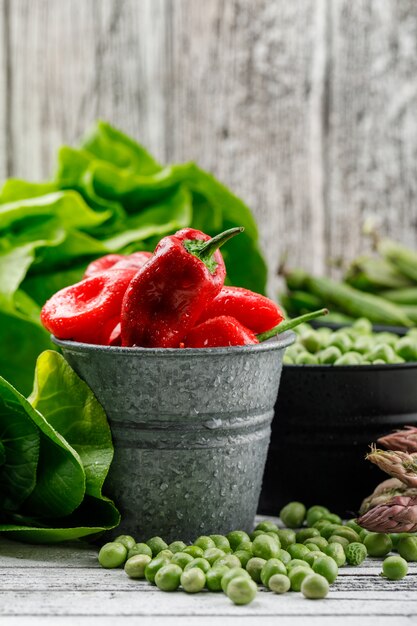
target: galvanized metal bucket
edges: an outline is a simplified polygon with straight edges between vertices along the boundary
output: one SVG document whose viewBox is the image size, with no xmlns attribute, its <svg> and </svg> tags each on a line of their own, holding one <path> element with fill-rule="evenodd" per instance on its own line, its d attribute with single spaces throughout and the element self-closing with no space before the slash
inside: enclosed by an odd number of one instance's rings
<svg viewBox="0 0 417 626">
<path fill-rule="evenodd" d="M 284 349 L 294 341 L 294 333 L 288 332 L 281 336 L 258 345 L 201 349 L 161 349 L 109 347 L 54 340 L 71 366 L 87 382 L 106 411 L 112 430 L 115 452 L 105 492 L 114 499 L 122 514 L 122 521 L 116 532 L 131 534 L 141 540 L 157 534 L 169 541 L 174 539 L 193 540 L 200 534 L 225 533 L 237 528 L 251 530 L 256 513 L 280 378 Z"/>
</svg>

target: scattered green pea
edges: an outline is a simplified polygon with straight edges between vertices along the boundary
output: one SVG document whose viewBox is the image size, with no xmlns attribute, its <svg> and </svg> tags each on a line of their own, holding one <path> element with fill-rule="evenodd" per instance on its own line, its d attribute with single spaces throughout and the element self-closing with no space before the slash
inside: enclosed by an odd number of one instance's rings
<svg viewBox="0 0 417 626">
<path fill-rule="evenodd" d="M 305 543 L 306 540 L 311 538 L 320 536 L 320 534 L 319 530 L 315 528 L 307 527 L 308 528 L 303 528 L 299 530 L 296 534 L 296 543 L 301 543 L 299 544 Z"/>
<path fill-rule="evenodd" d="M 401 538 L 401 533 L 389 533 L 389 536 L 391 539 L 393 547 L 393 550 L 396 551 L 398 546 L 399 541 Z"/>
<path fill-rule="evenodd" d="M 342 357 L 342 353 L 339 347 L 332 345 L 334 346 L 329 346 L 317 354 L 318 358 L 320 364 L 327 364 L 331 365 L 335 363 L 338 359 Z"/>
<path fill-rule="evenodd" d="M 203 551 L 204 551 L 210 548 L 215 548 L 216 546 L 215 542 L 208 536 L 200 536 L 195 540 L 193 545 L 200 547 Z"/>
<path fill-rule="evenodd" d="M 346 564 L 346 557 L 343 546 L 338 543 L 333 543 L 326 546 L 323 550 L 324 554 L 334 559 L 339 568 Z"/>
<path fill-rule="evenodd" d="M 325 577 L 330 584 L 334 582 L 338 574 L 338 567 L 334 559 L 323 554 L 323 555 L 315 559 L 313 563 L 312 568 L 314 572 L 321 575 Z"/>
<path fill-rule="evenodd" d="M 199 568 L 193 568 L 182 572 L 180 580 L 181 585 L 186 593 L 197 593 L 201 591 L 204 587 L 206 582 L 206 576 L 204 572 Z"/>
<path fill-rule="evenodd" d="M 188 547 L 187 546 L 183 541 L 175 541 L 170 544 L 169 543 L 168 549 L 174 554 L 178 552 L 183 552 L 184 548 Z"/>
<path fill-rule="evenodd" d="M 235 553 L 238 551 L 243 550 L 248 551 L 252 553 L 253 546 L 252 541 L 244 541 L 238 545 L 234 552 Z"/>
<path fill-rule="evenodd" d="M 325 538 L 327 541 L 332 536 L 335 529 L 337 528 L 338 524 L 327 522 L 323 527 L 319 529 L 320 531 L 321 536 Z"/>
<path fill-rule="evenodd" d="M 145 543 L 136 543 L 133 547 L 128 550 L 127 558 L 129 559 L 130 558 L 136 555 L 143 554 L 145 554 L 151 557 L 152 557 L 152 551 L 150 547 Z"/>
<path fill-rule="evenodd" d="M 184 569 L 189 562 L 193 561 L 193 556 L 184 552 L 175 552 L 170 562 L 173 564 L 177 565 L 183 569 Z"/>
<path fill-rule="evenodd" d="M 228 532 L 227 538 L 229 542 L 231 549 L 234 551 L 238 546 L 240 544 L 244 541 L 250 541 L 250 537 L 249 536 L 246 532 L 238 530 L 236 530 L 229 533 Z"/>
<path fill-rule="evenodd" d="M 330 514 L 326 514 L 323 519 L 327 520 L 328 522 L 332 524 L 340 525 L 342 524 L 342 520 L 340 516 L 334 513 L 328 513 Z"/>
<path fill-rule="evenodd" d="M 125 546 L 127 551 L 128 551 L 136 545 L 136 541 L 135 540 L 132 536 L 128 535 L 121 535 L 114 539 L 114 542 L 119 543 L 120 543 Z"/>
<path fill-rule="evenodd" d="M 267 535 L 260 535 L 253 540 L 252 546 L 252 550 L 253 556 L 263 558 L 266 560 L 278 557 L 280 547 L 273 538 Z"/>
<path fill-rule="evenodd" d="M 221 585 L 222 589 L 226 594 L 227 588 L 233 578 L 243 576 L 249 578 L 251 578 L 250 574 L 243 568 L 239 567 L 240 568 L 236 568 L 228 569 L 223 575 L 221 581 Z"/>
<path fill-rule="evenodd" d="M 239 560 L 241 564 L 242 567 L 245 568 L 247 563 L 253 556 L 252 552 L 245 550 L 237 550 L 234 554 Z"/>
<path fill-rule="evenodd" d="M 278 526 L 274 523 L 270 521 L 266 520 L 263 521 L 257 524 L 254 530 L 260 530 L 266 532 L 271 532 L 278 533 Z"/>
<path fill-rule="evenodd" d="M 292 558 L 288 551 L 285 550 L 281 548 L 279 551 L 278 557 L 285 565 L 290 562 Z"/>
<path fill-rule="evenodd" d="M 261 583 L 261 571 L 263 567 L 267 560 L 259 557 L 253 557 L 246 563 L 246 570 L 254 581 L 257 583 Z"/>
<path fill-rule="evenodd" d="M 328 545 L 328 541 L 323 537 L 319 536 L 317 537 L 312 537 L 306 540 L 303 544 L 311 550 L 317 550 L 317 548 L 321 550 Z M 311 546 L 316 546 L 312 548 Z"/>
<path fill-rule="evenodd" d="M 167 548 L 168 549 L 162 550 L 160 551 L 157 556 L 162 556 L 166 558 L 170 561 L 172 559 L 173 555 L 173 553 Z"/>
<path fill-rule="evenodd" d="M 301 586 L 301 591 L 304 596 L 309 599 L 321 599 L 326 597 L 329 591 L 329 582 L 324 576 L 317 574 L 310 574 L 303 579 Z"/>
<path fill-rule="evenodd" d="M 284 525 L 290 528 L 297 528 L 301 527 L 304 521 L 306 513 L 306 507 L 300 502 L 295 501 L 289 503 L 281 509 L 279 515 Z"/>
<path fill-rule="evenodd" d="M 203 552 L 203 558 L 207 560 L 211 566 L 212 566 L 217 559 L 221 558 L 225 555 L 224 551 L 223 551 L 218 548 L 214 547 L 215 548 L 209 548 Z"/>
<path fill-rule="evenodd" d="M 359 565 L 364 561 L 367 556 L 367 550 L 366 546 L 362 543 L 358 542 L 352 542 L 346 547 L 345 552 L 347 562 L 351 565 Z"/>
<path fill-rule="evenodd" d="M 199 546 L 191 545 L 183 549 L 183 552 L 189 554 L 195 558 L 202 557 L 204 553 L 204 551 Z"/>
<path fill-rule="evenodd" d="M 281 547 L 285 550 L 287 550 L 287 547 L 291 544 L 296 543 L 296 534 L 294 530 L 290 529 L 279 529 L 277 533 L 279 539 L 281 544 Z"/>
<path fill-rule="evenodd" d="M 304 545 L 299 543 L 295 543 L 288 546 L 288 551 L 292 558 L 295 559 L 303 559 L 305 555 L 309 553 L 311 551 Z"/>
<path fill-rule="evenodd" d="M 350 527 L 339 525 L 334 534 L 338 536 L 346 538 L 349 542 L 349 543 L 353 542 L 357 542 L 361 540 L 360 539 L 359 535 L 355 530 Z"/>
<path fill-rule="evenodd" d="M 124 568 L 125 571 L 128 576 L 133 579 L 141 579 L 145 578 L 145 571 L 146 567 L 151 561 L 151 556 L 144 554 L 138 554 L 133 556 L 126 561 Z"/>
<path fill-rule="evenodd" d="M 376 557 L 381 557 L 387 555 L 392 549 L 392 542 L 388 534 L 381 533 L 370 533 L 365 537 L 363 542 L 368 552 L 369 556 Z"/>
<path fill-rule="evenodd" d="M 151 538 L 145 543 L 151 548 L 152 552 L 152 556 L 154 557 L 158 555 L 162 550 L 168 549 L 168 545 L 167 544 L 161 537 L 157 536 Z"/>
<path fill-rule="evenodd" d="M 323 555 L 323 552 L 319 550 L 312 550 L 305 556 L 303 560 L 311 566 L 314 562 L 316 558 Z"/>
<path fill-rule="evenodd" d="M 310 566 L 308 562 L 304 559 L 292 559 L 287 565 L 286 563 L 287 571 L 289 571 L 294 568 L 299 566 L 302 567 L 306 567 L 310 568 Z M 308 556 L 307 558 L 310 556 L 311 552 L 308 552 Z"/>
<path fill-rule="evenodd" d="M 154 583 L 156 574 L 158 570 L 169 563 L 169 560 L 165 557 L 157 556 L 151 560 L 147 565 L 145 569 L 145 577 L 148 582 Z"/>
<path fill-rule="evenodd" d="M 408 565 L 406 560 L 400 556 L 388 556 L 383 562 L 382 569 L 383 575 L 387 578 L 391 580 L 399 580 L 403 578 L 407 575 L 408 569 Z"/>
<path fill-rule="evenodd" d="M 291 590 L 296 591 L 300 591 L 303 580 L 311 573 L 311 568 L 307 567 L 299 566 L 291 569 L 288 573 L 288 577 L 290 581 L 291 586 Z"/>
<path fill-rule="evenodd" d="M 338 543 L 342 545 L 345 549 L 349 544 L 349 540 L 345 537 L 344 537 L 337 535 L 331 535 L 333 536 L 329 537 L 328 542 L 330 544 L 334 543 Z"/>
<path fill-rule="evenodd" d="M 98 559 L 99 562 L 102 567 L 110 569 L 115 568 L 122 566 L 125 562 L 127 557 L 127 550 L 125 546 L 121 543 L 117 542 L 109 542 L 102 546 L 99 552 Z"/>
<path fill-rule="evenodd" d="M 169 564 L 164 566 L 158 570 L 155 576 L 155 582 L 158 588 L 163 591 L 173 591 L 177 590 L 179 586 L 182 573 L 182 569 L 177 565 L 173 564 Z"/>
<path fill-rule="evenodd" d="M 358 537 L 359 537 L 360 532 L 363 530 L 356 522 L 354 518 L 351 519 L 347 521 L 345 526 L 351 528 L 357 533 Z"/>
<path fill-rule="evenodd" d="M 199 568 L 205 573 L 209 570 L 211 566 L 209 562 L 205 559 L 201 557 L 197 557 L 190 562 L 185 566 L 184 571 L 194 568 Z"/>
<path fill-rule="evenodd" d="M 316 522 L 324 516 L 330 512 L 326 507 L 319 505 L 314 505 L 309 507 L 307 511 L 306 516 L 307 525 L 311 528 L 315 522 Z"/>
<path fill-rule="evenodd" d="M 220 535 L 210 535 L 210 537 L 214 542 L 216 547 L 224 551 L 226 554 L 231 552 L 231 549 L 229 541 L 226 536 Z"/>
<path fill-rule="evenodd" d="M 222 591 L 221 580 L 223 576 L 229 569 L 225 566 L 220 566 L 210 569 L 206 574 L 206 584 L 207 588 L 211 591 Z"/>
<path fill-rule="evenodd" d="M 268 585 L 269 589 L 275 593 L 280 594 L 285 593 L 289 590 L 291 586 L 291 582 L 287 575 L 279 574 L 274 574 L 269 578 Z"/>
<path fill-rule="evenodd" d="M 295 364 L 300 365 L 314 365 L 318 364 L 318 358 L 314 355 L 306 351 L 299 354 L 295 357 Z"/>
<path fill-rule="evenodd" d="M 267 561 L 263 566 L 260 575 L 261 581 L 264 586 L 268 586 L 268 582 L 271 576 L 275 574 L 281 574 L 286 575 L 287 571 L 286 567 L 283 562 L 276 558 L 272 558 Z"/>
<path fill-rule="evenodd" d="M 413 536 L 404 536 L 400 538 L 398 544 L 397 549 L 401 557 L 410 562 L 413 561 L 417 561 L 417 537 Z"/>
<path fill-rule="evenodd" d="M 253 601 L 257 593 L 257 585 L 249 578 L 243 576 L 239 576 L 231 580 L 227 588 L 227 595 L 235 605 L 246 605 Z"/>
<path fill-rule="evenodd" d="M 241 564 L 239 558 L 232 554 L 227 554 L 224 556 L 219 558 L 214 561 L 213 566 L 217 567 L 219 566 L 223 566 L 223 565 L 229 568 L 236 567 L 240 567 Z"/>
</svg>

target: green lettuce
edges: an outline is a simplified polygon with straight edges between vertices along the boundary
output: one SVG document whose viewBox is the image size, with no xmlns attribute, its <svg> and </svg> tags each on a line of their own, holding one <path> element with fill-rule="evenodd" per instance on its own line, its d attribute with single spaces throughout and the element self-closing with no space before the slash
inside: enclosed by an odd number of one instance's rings
<svg viewBox="0 0 417 626">
<path fill-rule="evenodd" d="M 24 394 L 29 394 L 36 357 L 44 350 L 53 347 L 39 320 L 40 309 L 46 300 L 58 290 L 81 279 L 86 266 L 93 259 L 108 253 L 129 253 L 139 250 L 153 250 L 160 238 L 181 228 L 192 226 L 211 235 L 235 226 L 244 225 L 245 232 L 229 242 L 222 250 L 226 264 L 229 283 L 265 293 L 266 266 L 259 248 L 257 227 L 249 208 L 214 177 L 193 163 L 162 166 L 139 144 L 107 123 L 99 120 L 77 148 L 65 146 L 60 149 L 54 181 L 35 183 L 14 179 L 6 181 L 0 193 L 0 373 Z"/>
<path fill-rule="evenodd" d="M 102 495 L 102 490 L 113 456 L 113 449 L 110 429 L 103 409 L 88 386 L 76 374 L 61 355 L 48 349 L 38 357 L 33 392 L 27 400 L 5 378 L 0 378 L 0 531 L 20 540 L 35 542 L 53 542 L 93 535 L 116 526 L 119 522 L 120 516 L 112 501 Z"/>
</svg>

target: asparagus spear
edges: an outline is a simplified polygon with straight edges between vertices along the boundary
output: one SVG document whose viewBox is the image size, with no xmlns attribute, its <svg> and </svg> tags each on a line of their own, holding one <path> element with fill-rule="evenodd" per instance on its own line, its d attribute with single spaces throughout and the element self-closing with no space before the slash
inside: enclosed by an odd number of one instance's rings
<svg viewBox="0 0 417 626">
<path fill-rule="evenodd" d="M 388 503 L 394 496 L 406 496 L 417 497 L 417 488 L 413 488 L 409 487 L 396 478 L 389 478 L 378 485 L 373 492 L 373 493 L 363 500 L 359 512 L 362 516 L 364 514 L 373 508 L 379 505 Z"/>
<path fill-rule="evenodd" d="M 397 532 L 413 532 L 417 531 L 417 497 L 403 496 L 395 496 L 385 504 L 381 504 L 373 508 L 357 519 L 357 523 L 362 527 L 369 531 L 382 533 Z"/>
<path fill-rule="evenodd" d="M 397 450 L 389 450 L 385 451 L 372 447 L 371 452 L 365 457 L 381 469 L 391 476 L 398 479 L 407 486 L 417 488 L 417 454 L 411 454 Z"/>
<path fill-rule="evenodd" d="M 397 450 L 409 453 L 417 453 L 417 427 L 407 426 L 402 430 L 400 430 L 379 438 L 377 441 L 386 448 L 390 450 Z"/>
</svg>

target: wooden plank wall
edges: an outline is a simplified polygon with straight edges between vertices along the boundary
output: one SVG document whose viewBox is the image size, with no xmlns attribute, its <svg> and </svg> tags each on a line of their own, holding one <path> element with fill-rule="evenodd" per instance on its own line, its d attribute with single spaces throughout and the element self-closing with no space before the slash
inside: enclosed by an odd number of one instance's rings
<svg viewBox="0 0 417 626">
<path fill-rule="evenodd" d="M 417 2 L 409 0 L 198 0 L 0 0 L 0 177 L 15 176 L 36 179 L 48 176 L 53 168 L 56 150 L 61 143 L 74 143 L 95 118 L 104 117 L 141 141 L 163 162 L 195 160 L 219 176 L 251 205 L 257 217 L 272 276 L 281 255 L 288 250 L 289 264 L 301 264 L 317 272 L 327 271 L 327 258 L 352 257 L 366 246 L 360 234 L 364 217 L 376 215 L 384 232 L 417 246 L 416 176 L 417 152 Z"/>
</svg>

